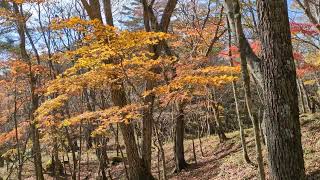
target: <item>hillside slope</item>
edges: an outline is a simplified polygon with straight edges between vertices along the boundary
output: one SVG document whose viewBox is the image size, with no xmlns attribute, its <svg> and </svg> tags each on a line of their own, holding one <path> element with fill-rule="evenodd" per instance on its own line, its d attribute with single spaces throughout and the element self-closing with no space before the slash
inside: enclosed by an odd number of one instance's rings
<svg viewBox="0 0 320 180">
<path fill-rule="evenodd" d="M 239 136 L 238 132 L 226 134 L 229 139 L 227 142 L 221 144 L 216 136 L 208 137 L 202 140 L 203 144 L 204 158 L 201 154 L 199 147 L 199 141 L 195 140 L 197 159 L 197 164 L 195 164 L 192 151 L 192 141 L 186 141 L 186 154 L 187 160 L 190 164 L 190 168 L 183 172 L 176 174 L 171 174 L 169 179 L 175 179 L 179 180 L 188 179 L 213 179 L 211 180 L 257 179 L 257 169 L 253 166 L 248 164 L 243 161 Z M 306 114 L 301 115 L 302 135 L 302 139 L 304 151 L 305 167 L 308 175 L 308 179 L 313 180 L 320 180 L 320 114 Z M 253 132 L 249 128 L 246 132 L 249 154 L 251 161 L 255 162 L 255 149 L 253 136 Z M 171 145 L 166 145 L 167 159 L 171 160 L 168 165 L 172 168 L 173 164 L 172 151 Z M 268 174 L 266 151 L 266 147 L 263 147 L 263 151 L 266 173 Z"/>
</svg>

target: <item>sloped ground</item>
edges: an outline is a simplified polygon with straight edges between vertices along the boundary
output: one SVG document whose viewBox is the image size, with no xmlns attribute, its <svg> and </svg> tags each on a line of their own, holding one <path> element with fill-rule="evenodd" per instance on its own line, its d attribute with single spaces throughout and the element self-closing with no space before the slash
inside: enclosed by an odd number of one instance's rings
<svg viewBox="0 0 320 180">
<path fill-rule="evenodd" d="M 216 180 L 234 180 L 257 179 L 257 175 L 258 171 L 255 167 L 244 162 L 242 154 L 239 136 L 238 132 L 226 134 L 229 139 L 227 142 L 220 144 L 217 137 L 211 137 L 203 138 L 204 158 L 201 154 L 199 147 L 199 142 L 197 139 L 196 144 L 197 164 L 193 161 L 192 146 L 191 141 L 187 141 L 186 146 L 186 154 L 188 162 L 191 163 L 190 167 L 185 171 L 178 174 L 174 174 L 170 176 L 171 179 L 182 180 L 201 179 L 205 180 L 209 179 Z M 311 115 L 309 114 L 301 115 L 302 135 L 302 139 L 304 151 L 305 166 L 308 177 L 309 180 L 320 180 L 320 114 Z M 255 162 L 255 147 L 252 130 L 248 130 L 246 131 L 249 156 L 251 161 Z M 268 172 L 265 145 L 263 149 L 265 168 L 268 177 Z M 168 153 L 168 158 L 172 157 Z"/>
<path fill-rule="evenodd" d="M 244 162 L 241 149 L 239 134 L 238 132 L 227 133 L 229 140 L 224 143 L 220 143 L 217 137 L 213 136 L 202 138 L 203 156 L 201 154 L 199 143 L 199 139 L 195 139 L 195 144 L 197 163 L 195 163 L 193 156 L 192 140 L 185 140 L 185 154 L 187 162 L 190 164 L 187 170 L 179 173 L 172 173 L 174 166 L 172 143 L 167 143 L 164 147 L 166 155 L 166 170 L 169 179 L 176 180 L 246 180 L 257 179 L 257 168 Z M 315 115 L 307 114 L 301 115 L 302 135 L 302 140 L 304 148 L 304 153 L 305 165 L 309 180 L 320 180 L 320 113 Z M 83 151 L 81 167 L 82 167 L 81 175 L 82 179 L 97 179 L 98 166 L 96 157 L 93 150 L 87 153 Z M 246 132 L 246 138 L 249 154 L 251 161 L 255 162 L 255 147 L 252 129 L 248 129 Z M 113 179 L 125 179 L 123 162 L 118 164 L 112 166 L 110 173 Z M 33 176 L 33 164 L 29 161 L 24 167 L 23 179 L 35 179 Z M 157 151 L 153 149 L 153 175 L 158 178 L 157 159 Z M 266 153 L 265 146 L 263 149 L 266 175 L 268 176 Z M 0 169 L 0 176 L 4 178 L 7 177 L 7 172 L 5 167 Z M 107 151 L 110 159 L 116 155 L 115 151 Z M 45 179 L 53 179 L 52 177 L 45 173 Z M 63 179 L 71 179 L 69 175 L 60 178 Z M 51 157 L 43 157 L 44 162 Z M 15 179 L 13 175 L 11 179 Z"/>
</svg>

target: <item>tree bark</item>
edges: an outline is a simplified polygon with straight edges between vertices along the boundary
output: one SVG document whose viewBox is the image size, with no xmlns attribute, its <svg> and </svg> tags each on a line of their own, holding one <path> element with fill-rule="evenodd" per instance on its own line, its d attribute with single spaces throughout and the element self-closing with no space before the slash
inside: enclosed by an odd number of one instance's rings
<svg viewBox="0 0 320 180">
<path fill-rule="evenodd" d="M 287 1 L 283 0 L 271 1 L 267 1 L 257 0 L 257 6 L 259 21 L 259 25 L 262 47 L 263 66 L 264 88 L 264 93 L 267 116 L 265 120 L 268 154 L 270 174 L 270 178 L 276 180 L 288 179 L 293 180 L 301 180 L 305 179 L 305 173 L 304 164 L 299 117 L 298 96 L 297 92 L 296 73 L 295 65 L 293 57 L 292 46 L 289 22 L 287 6 Z"/>
<path fill-rule="evenodd" d="M 179 172 L 187 167 L 187 164 L 185 160 L 184 151 L 184 130 L 185 126 L 184 117 L 184 104 L 178 104 L 178 114 L 176 118 L 175 129 L 175 140 L 174 149 L 176 164 L 175 163 L 176 168 L 175 171 L 178 172 Z"/>
<path fill-rule="evenodd" d="M 140 157 L 138 152 L 138 148 L 134 137 L 134 130 L 132 124 L 130 124 L 120 123 L 119 125 L 122 134 L 126 148 L 127 156 L 129 165 L 129 169 L 130 179 L 134 180 L 153 179 L 154 179 L 150 171 L 145 168 L 144 165 L 143 161 Z M 115 84 L 116 82 L 115 83 L 111 85 L 111 93 L 113 104 L 120 107 L 124 107 L 127 103 L 125 92 L 124 92 L 122 84 Z"/>
<path fill-rule="evenodd" d="M 104 9 L 105 17 L 107 24 L 107 25 L 112 26 L 113 26 L 113 18 L 112 11 L 111 0 L 103 0 L 103 5 Z"/>
<path fill-rule="evenodd" d="M 225 134 L 222 126 L 222 123 L 219 116 L 218 104 L 214 104 L 212 108 L 213 115 L 216 123 L 216 128 L 220 143 L 222 143 L 226 141 L 227 139 L 228 141 L 228 139 Z"/>
<path fill-rule="evenodd" d="M 99 0 L 89 0 L 89 2 L 86 0 L 81 0 L 82 3 L 88 15 L 91 20 L 97 19 L 101 21 L 102 23 L 102 18 L 101 13 L 100 4 Z"/>
<path fill-rule="evenodd" d="M 166 167 L 166 163 L 165 154 L 163 146 L 163 138 L 161 137 L 160 136 L 159 130 L 157 125 L 155 123 L 154 126 L 154 131 L 156 135 L 157 143 L 158 141 L 159 150 L 161 155 L 162 163 L 162 176 L 163 180 L 167 180 Z"/>
<path fill-rule="evenodd" d="M 142 131 L 142 157 L 144 164 L 145 168 L 151 170 L 151 145 L 152 139 L 153 119 L 153 114 L 154 100 L 155 96 L 153 94 L 146 96 L 145 100 L 148 104 L 148 108 L 143 112 Z M 152 86 L 151 83 L 152 82 L 147 82 L 147 86 Z M 152 87 L 147 87 L 148 90 L 152 89 Z"/>
<path fill-rule="evenodd" d="M 309 112 L 311 112 L 311 108 L 312 110 L 310 99 L 306 88 L 302 80 L 300 78 L 301 89 L 302 93 L 302 97 L 304 97 L 306 102 L 306 106 L 308 107 Z"/>
<path fill-rule="evenodd" d="M 301 86 L 298 78 L 297 83 L 298 90 L 299 96 L 301 101 L 302 113 L 306 113 L 306 108 L 304 100 L 304 96 L 301 88 Z"/>
<path fill-rule="evenodd" d="M 243 157 L 246 163 L 251 163 L 251 161 L 248 155 L 246 142 L 244 129 L 243 128 L 243 124 L 240 114 L 239 106 L 237 94 L 237 88 L 236 81 L 232 81 L 232 87 L 234 99 L 235 105 L 236 114 L 239 128 L 239 133 L 242 147 L 242 151 Z M 232 56 L 231 45 L 232 47 L 231 38 L 231 32 L 230 25 L 228 20 L 227 18 L 228 32 L 228 45 L 229 49 L 228 53 L 230 66 L 232 67 L 234 66 Z"/>
</svg>

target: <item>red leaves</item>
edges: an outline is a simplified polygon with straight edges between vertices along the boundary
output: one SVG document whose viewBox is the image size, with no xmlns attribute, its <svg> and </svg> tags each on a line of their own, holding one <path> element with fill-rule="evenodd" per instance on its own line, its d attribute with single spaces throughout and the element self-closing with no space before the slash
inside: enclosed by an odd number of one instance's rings
<svg viewBox="0 0 320 180">
<path fill-rule="evenodd" d="M 259 54 L 261 50 L 261 43 L 258 41 L 254 41 L 250 43 L 250 45 L 254 53 Z M 231 53 L 231 58 L 238 58 L 240 57 L 240 53 L 238 47 L 234 45 L 230 47 Z M 226 48 L 226 49 L 219 52 L 219 56 L 225 58 L 229 58 L 229 48 Z"/>
<path fill-rule="evenodd" d="M 312 66 L 314 65 L 306 64 L 306 63 L 304 64 L 298 68 L 297 69 L 296 71 L 298 76 L 301 77 L 307 74 L 308 73 L 312 72 L 316 70 L 316 67 Z"/>
<path fill-rule="evenodd" d="M 231 58 L 239 58 L 240 56 L 240 55 L 239 51 L 237 47 L 233 45 L 233 46 L 230 47 L 231 54 Z M 229 48 L 225 48 L 227 49 L 220 51 L 219 56 L 225 58 L 229 58 Z"/>
<path fill-rule="evenodd" d="M 294 60 L 298 61 L 303 62 L 304 58 L 302 54 L 299 52 L 294 51 L 293 54 L 293 56 Z"/>
<path fill-rule="evenodd" d="M 315 25 L 311 23 L 302 23 L 294 22 L 290 22 L 291 29 L 291 33 L 296 34 L 301 33 L 305 35 L 314 36 L 319 34 L 318 30 L 317 30 Z"/>
</svg>

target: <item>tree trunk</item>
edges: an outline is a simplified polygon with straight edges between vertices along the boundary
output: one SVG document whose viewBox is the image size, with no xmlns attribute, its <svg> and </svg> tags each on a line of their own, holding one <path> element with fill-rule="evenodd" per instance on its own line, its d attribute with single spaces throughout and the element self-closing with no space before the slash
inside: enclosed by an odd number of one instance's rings
<svg viewBox="0 0 320 180">
<path fill-rule="evenodd" d="M 253 59 L 257 58 L 253 53 L 251 48 L 244 34 L 241 22 L 241 18 L 240 5 L 238 0 L 226 0 L 226 5 L 229 12 L 228 17 L 230 21 L 230 26 L 236 34 L 237 45 L 240 51 L 241 68 L 241 72 L 242 76 L 244 89 L 245 93 L 245 100 L 248 114 L 251 121 L 252 121 L 255 139 L 256 145 L 257 158 L 260 179 L 263 180 L 265 179 L 265 175 L 263 161 L 261 142 L 259 127 L 259 122 L 257 118 L 253 113 L 253 109 L 254 105 L 253 100 L 251 96 L 250 83 L 250 75 L 248 69 L 248 65 L 247 60 Z M 254 75 L 260 74 L 260 68 L 256 68 L 256 74 Z M 257 80 L 261 83 L 261 79 L 256 75 Z M 249 64 L 253 64 L 250 60 Z"/>
<path fill-rule="evenodd" d="M 129 165 L 129 169 L 130 179 L 135 180 L 149 179 L 153 179 L 151 172 L 144 167 L 143 164 L 143 160 L 139 157 L 138 148 L 135 139 L 133 125 L 131 124 L 119 123 L 120 129 L 123 136 L 124 141 L 126 148 L 127 156 Z M 112 84 L 111 89 L 111 93 L 113 104 L 120 107 L 124 107 L 127 103 L 125 92 L 123 90 L 123 86 L 118 84 Z"/>
<path fill-rule="evenodd" d="M 204 158 L 204 154 L 202 146 L 202 142 L 201 138 L 203 133 L 203 127 L 204 126 L 200 125 L 201 126 L 201 130 L 200 132 L 200 127 L 198 127 L 198 132 L 199 146 L 202 158 L 203 156 Z M 200 123 L 202 124 L 201 121 Z"/>
<path fill-rule="evenodd" d="M 243 124 L 240 114 L 239 106 L 237 94 L 237 88 L 236 81 L 232 81 L 232 87 L 234 99 L 235 105 L 236 114 L 239 128 L 240 140 L 241 140 L 242 150 L 243 157 L 246 163 L 251 163 L 251 161 L 248 155 L 246 142 L 244 129 L 243 128 Z M 228 45 L 229 49 L 228 53 L 230 66 L 232 67 L 234 66 L 232 56 L 231 45 L 232 47 L 231 40 L 231 32 L 230 25 L 228 20 L 227 18 L 228 32 Z"/>
<path fill-rule="evenodd" d="M 218 104 L 213 104 L 212 106 L 212 110 L 213 114 L 216 124 L 216 128 L 220 143 L 222 143 L 226 141 L 227 139 L 228 141 L 228 139 L 225 134 L 222 126 L 222 123 L 219 116 Z"/>
<path fill-rule="evenodd" d="M 60 179 L 60 175 L 64 173 L 63 172 L 61 161 L 59 159 L 59 153 L 58 142 L 58 138 L 56 137 L 54 137 L 53 144 L 54 142 L 53 152 L 53 156 L 52 154 L 53 159 L 52 163 L 53 167 L 53 171 L 55 179 Z M 55 133 L 56 135 L 57 133 L 54 129 Z"/>
<path fill-rule="evenodd" d="M 81 164 L 82 148 L 82 125 L 83 125 L 82 121 L 80 121 L 79 132 L 79 138 L 80 136 L 79 141 L 79 145 L 78 160 L 78 180 L 81 180 Z"/>
<path fill-rule="evenodd" d="M 69 128 L 67 127 L 65 127 L 65 131 L 68 144 L 68 145 L 71 150 L 72 159 L 73 163 L 72 174 L 71 172 L 72 176 L 72 180 L 76 180 L 77 163 L 76 152 L 76 146 L 74 146 L 74 141 L 77 141 L 73 139 L 69 131 Z M 70 118 L 71 116 L 69 111 L 69 107 L 67 103 L 65 110 L 66 110 L 67 117 Z"/>
<path fill-rule="evenodd" d="M 195 147 L 194 138 L 192 138 L 192 144 L 193 152 L 193 156 L 195 163 L 196 165 L 197 163 L 196 152 Z"/>
<path fill-rule="evenodd" d="M 107 142 L 105 138 L 103 137 L 96 137 L 96 155 L 99 162 L 99 171 L 101 172 L 101 176 L 102 180 L 107 180 L 107 176 L 106 172 L 107 162 L 106 163 L 107 157 L 107 153 L 106 155 L 107 147 Z"/>
<path fill-rule="evenodd" d="M 306 108 L 304 100 L 304 98 L 301 87 L 299 80 L 297 80 L 297 84 L 299 96 L 301 101 L 302 113 L 306 113 Z"/>
<path fill-rule="evenodd" d="M 261 61 L 253 51 L 248 41 L 245 36 L 245 34 L 242 28 L 241 17 L 240 5 L 238 0 L 224 0 L 224 5 L 227 11 L 228 17 L 230 23 L 230 27 L 235 34 L 237 39 L 241 39 L 242 40 L 238 42 L 241 43 L 241 49 L 244 53 L 244 58 L 247 60 L 248 64 L 247 64 L 250 71 L 253 76 L 257 81 L 260 87 L 261 86 L 262 87 L 263 80 L 262 76 L 261 67 Z"/>
<path fill-rule="evenodd" d="M 112 13 L 111 0 L 103 0 L 103 5 L 105 17 L 107 24 L 107 25 L 112 26 L 113 26 L 113 17 Z"/>
<path fill-rule="evenodd" d="M 145 99 L 146 103 L 148 107 L 146 109 L 143 113 L 142 126 L 143 126 L 142 133 L 142 158 L 146 169 L 151 170 L 151 145 L 152 139 L 153 119 L 153 110 L 155 95 L 153 94 L 149 94 Z M 146 90 L 150 90 L 153 88 L 154 84 L 153 82 L 147 81 L 146 83 L 147 85 Z"/>
<path fill-rule="evenodd" d="M 262 46 L 263 67 L 264 87 L 264 93 L 267 116 L 265 120 L 268 154 L 270 174 L 270 178 L 276 180 L 288 179 L 293 180 L 301 180 L 305 179 L 305 174 L 303 154 L 301 139 L 301 132 L 300 128 L 298 100 L 295 65 L 293 57 L 291 38 L 287 7 L 287 1 L 283 0 L 271 1 L 267 1 L 257 0 L 257 6 Z"/>
<path fill-rule="evenodd" d="M 311 112 L 312 108 L 311 105 L 312 107 L 310 100 L 307 90 L 302 80 L 300 78 L 301 89 L 302 93 L 302 97 L 305 97 L 307 107 L 308 107 L 309 112 Z"/>
<path fill-rule="evenodd" d="M 247 64 L 245 59 L 243 51 L 241 51 L 241 47 L 240 46 L 241 65 L 241 69 L 245 94 L 245 100 L 249 117 L 252 122 L 253 126 L 254 134 L 255 139 L 257 156 L 256 158 L 258 163 L 259 175 L 261 180 L 265 180 L 265 175 L 263 161 L 261 142 L 259 126 L 259 122 L 253 110 L 253 104 L 254 106 L 253 100 L 251 96 L 250 85 L 250 78 L 249 73 L 247 68 Z M 238 44 L 241 45 L 241 43 Z"/>
<path fill-rule="evenodd" d="M 184 130 L 185 126 L 184 117 L 184 109 L 183 111 L 184 105 L 182 104 L 178 104 L 178 114 L 176 119 L 175 130 L 175 142 L 174 147 L 175 151 L 176 167 L 175 171 L 178 172 L 179 172 L 187 167 L 187 164 L 185 160 L 184 151 Z"/>
<path fill-rule="evenodd" d="M 160 135 L 158 127 L 155 123 L 154 125 L 154 131 L 156 135 L 157 143 L 158 141 L 159 150 L 161 155 L 162 163 L 162 176 L 163 180 L 167 180 L 166 167 L 166 163 L 165 154 L 163 146 L 163 138 L 160 137 Z"/>
<path fill-rule="evenodd" d="M 21 157 L 22 158 L 20 150 L 20 145 L 18 131 L 18 127 L 17 110 L 18 112 L 17 105 L 17 90 L 16 83 L 15 81 L 14 90 L 14 109 L 13 116 L 15 132 L 16 147 L 15 147 L 17 151 L 18 168 L 17 176 L 18 180 L 21 180 L 22 178 L 22 161 Z"/>
</svg>

